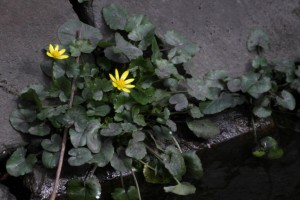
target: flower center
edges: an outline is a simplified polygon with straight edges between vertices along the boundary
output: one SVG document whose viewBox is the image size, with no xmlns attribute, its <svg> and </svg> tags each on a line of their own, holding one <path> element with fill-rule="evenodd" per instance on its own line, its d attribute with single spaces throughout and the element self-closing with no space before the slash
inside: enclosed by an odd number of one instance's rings
<svg viewBox="0 0 300 200">
<path fill-rule="evenodd" d="M 52 53 L 55 58 L 61 57 L 60 56 L 59 51 L 55 51 Z"/>
<path fill-rule="evenodd" d="M 120 80 L 122 79 L 118 80 L 117 79 L 116 83 L 118 87 L 122 89 L 123 88 L 125 88 L 125 84 L 126 85 L 124 80 Z"/>
</svg>

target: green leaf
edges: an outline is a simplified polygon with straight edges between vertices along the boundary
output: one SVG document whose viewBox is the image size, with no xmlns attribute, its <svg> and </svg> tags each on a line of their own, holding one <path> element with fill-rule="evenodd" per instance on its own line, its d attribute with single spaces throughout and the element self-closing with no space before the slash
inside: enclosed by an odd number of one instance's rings
<svg viewBox="0 0 300 200">
<path fill-rule="evenodd" d="M 130 96 L 131 95 L 135 101 L 143 105 L 145 105 L 152 102 L 153 101 L 153 97 L 155 92 L 155 89 L 152 87 L 151 87 L 147 89 L 131 90 Z"/>
<path fill-rule="evenodd" d="M 218 99 L 214 100 L 206 106 L 206 107 L 203 111 L 204 114 L 213 114 L 218 113 L 228 108 L 231 108 L 244 103 L 245 102 L 245 98 L 227 93 L 224 93 L 220 95 Z"/>
<path fill-rule="evenodd" d="M 108 128 L 104 128 L 100 131 L 101 135 L 109 137 L 111 137 L 119 135 L 123 132 L 122 130 L 122 126 L 120 124 L 116 123 L 109 123 L 108 126 Z"/>
<path fill-rule="evenodd" d="M 27 87 L 22 91 L 20 96 L 19 99 L 19 103 L 20 107 L 25 108 L 40 109 L 42 108 L 42 104 L 41 99 L 36 90 L 29 87 Z"/>
<path fill-rule="evenodd" d="M 170 174 L 165 171 L 167 169 L 160 169 L 156 164 L 155 171 L 152 168 L 151 170 L 148 164 L 145 164 L 143 170 L 143 174 L 146 182 L 150 183 L 159 184 L 165 184 L 169 183 L 172 178 Z"/>
<path fill-rule="evenodd" d="M 46 120 L 44 119 L 49 118 L 60 115 L 60 114 L 64 114 L 68 108 L 68 106 L 66 103 L 65 105 L 61 105 L 56 107 L 51 107 L 41 110 L 40 113 L 38 113 L 37 117 L 41 120 Z"/>
<path fill-rule="evenodd" d="M 197 119 L 203 117 L 204 115 L 200 110 L 198 107 L 193 106 L 189 111 L 190 116 L 194 118 L 195 119 Z"/>
<path fill-rule="evenodd" d="M 185 95 L 183 94 L 176 94 L 172 96 L 171 96 L 169 100 L 169 103 L 175 105 L 175 110 L 177 111 L 181 111 L 187 108 L 188 106 L 188 101 Z"/>
<path fill-rule="evenodd" d="M 188 151 L 190 152 L 185 152 L 182 154 L 187 168 L 187 172 L 190 176 L 192 178 L 197 180 L 201 179 L 203 175 L 203 171 L 202 164 L 200 159 L 197 155 L 195 151 Z"/>
<path fill-rule="evenodd" d="M 266 150 L 263 148 L 257 148 L 252 152 L 253 156 L 254 156 L 259 158 L 262 157 L 266 154 Z"/>
<path fill-rule="evenodd" d="M 177 64 L 184 63 L 190 60 L 199 50 L 198 46 L 195 44 L 194 44 L 186 39 L 180 34 L 176 32 L 172 31 L 168 31 L 164 36 L 166 43 L 174 47 L 169 51 L 168 56 L 168 58 L 172 63 Z"/>
<path fill-rule="evenodd" d="M 138 125 L 142 126 L 146 126 L 146 123 L 144 119 L 144 116 L 140 114 L 140 110 L 139 106 L 133 106 L 131 110 L 131 115 L 134 123 L 136 123 Z"/>
<path fill-rule="evenodd" d="M 133 16 L 128 19 L 128 22 L 125 28 L 126 31 L 131 33 L 128 34 L 128 38 L 133 41 L 140 41 L 147 37 L 147 36 L 151 34 L 153 35 L 154 33 L 155 28 L 151 23 L 148 18 L 142 15 L 138 16 Z"/>
<path fill-rule="evenodd" d="M 282 90 L 284 91 L 281 91 L 281 96 L 276 96 L 276 101 L 278 105 L 282 106 L 282 107 L 292 111 L 293 110 L 295 109 L 296 105 L 296 101 L 294 97 L 291 93 L 286 90 Z"/>
<path fill-rule="evenodd" d="M 194 194 L 196 191 L 196 187 L 193 185 L 187 182 L 183 182 L 178 184 L 174 186 L 172 186 L 164 187 L 165 192 L 166 192 L 170 193 L 169 192 L 179 195 L 187 195 Z"/>
<path fill-rule="evenodd" d="M 133 142 L 139 142 L 144 141 L 146 137 L 145 135 L 146 134 L 140 131 L 136 131 L 138 132 L 134 132 L 132 135 L 133 139 Z"/>
<path fill-rule="evenodd" d="M 125 158 L 119 158 L 117 154 L 115 153 L 114 153 L 112 158 L 110 162 L 112 167 L 116 170 L 121 172 L 128 173 L 130 170 L 131 172 L 131 159 Z"/>
<path fill-rule="evenodd" d="M 111 109 L 109 105 L 103 105 L 99 106 L 90 110 L 87 111 L 87 115 L 90 116 L 97 116 L 104 117 L 108 114 L 110 113 Z"/>
<path fill-rule="evenodd" d="M 33 169 L 34 164 L 37 162 L 36 156 L 32 154 L 28 155 L 27 159 L 26 157 L 25 159 L 26 151 L 27 151 L 24 147 L 20 147 L 13 153 L 7 161 L 6 165 L 6 169 L 9 174 L 16 177 L 19 176 L 21 176 L 31 172 Z"/>
<path fill-rule="evenodd" d="M 74 124 L 75 128 L 75 130 L 79 132 L 84 130 L 83 129 L 85 128 L 88 121 L 88 119 L 85 108 L 81 106 L 74 106 L 66 112 L 66 114 L 64 118 L 65 121 L 69 126 Z"/>
<path fill-rule="evenodd" d="M 178 73 L 177 69 L 176 68 L 173 64 L 166 60 L 162 59 L 160 60 L 155 60 L 155 64 L 157 67 L 155 70 L 155 74 L 161 79 L 169 78 L 172 75 L 177 75 Z"/>
<path fill-rule="evenodd" d="M 268 152 L 267 157 L 270 159 L 277 159 L 281 158 L 284 154 L 284 153 L 283 149 L 279 148 L 275 148 L 277 149 L 273 149 Z"/>
<path fill-rule="evenodd" d="M 264 68 L 268 66 L 268 63 L 266 58 L 261 56 L 256 56 L 252 62 L 252 67 L 256 69 Z"/>
<path fill-rule="evenodd" d="M 114 152 L 114 148 L 112 144 L 112 140 L 111 139 L 107 139 L 103 141 L 102 140 L 101 148 L 99 153 L 93 155 L 93 159 L 90 160 L 89 163 L 95 163 L 99 166 L 97 167 L 103 167 L 107 165 L 111 160 L 113 156 Z"/>
<path fill-rule="evenodd" d="M 49 126 L 44 123 L 40 123 L 42 124 L 39 124 L 35 126 L 30 127 L 28 130 L 28 131 L 31 135 L 40 136 L 45 136 L 49 134 L 50 134 L 51 129 L 50 128 Z"/>
<path fill-rule="evenodd" d="M 197 100 L 204 101 L 208 95 L 207 94 L 207 88 L 208 87 L 204 86 L 203 82 L 194 78 L 188 78 L 190 79 L 186 79 L 187 89 L 188 94 L 197 99 Z"/>
<path fill-rule="evenodd" d="M 45 167 L 50 169 L 55 168 L 58 164 L 58 163 L 60 156 L 60 152 L 56 152 L 54 153 L 46 151 L 43 151 L 42 156 L 42 162 Z"/>
<path fill-rule="evenodd" d="M 62 140 L 61 136 L 57 134 L 53 134 L 52 136 L 51 134 L 51 140 L 49 139 L 43 139 L 41 143 L 41 145 L 43 148 L 43 149 L 54 153 L 60 151 L 61 147 Z"/>
<path fill-rule="evenodd" d="M 69 160 L 68 158 L 68 163 L 72 166 L 80 166 L 86 163 L 93 158 L 93 157 L 90 150 L 86 148 L 82 147 L 80 148 L 72 148 L 68 153 L 70 156 Z"/>
<path fill-rule="evenodd" d="M 91 53 L 94 49 L 95 51 L 96 46 L 92 45 L 90 41 L 88 40 L 76 39 L 78 40 L 74 40 L 72 44 L 70 46 L 70 50 L 71 56 L 75 57 L 79 57 L 81 54 L 82 53 Z"/>
<path fill-rule="evenodd" d="M 106 23 L 111 29 L 116 30 L 124 30 L 127 23 L 127 11 L 117 4 L 110 4 L 106 6 L 105 6 L 102 11 L 104 19 Z"/>
<path fill-rule="evenodd" d="M 227 83 L 227 87 L 230 92 L 237 92 L 241 90 L 241 79 L 237 78 L 232 78 L 234 79 L 230 79 Z"/>
<path fill-rule="evenodd" d="M 60 41 L 62 44 L 67 46 L 71 44 L 74 40 L 78 39 L 78 36 L 80 36 L 80 39 L 85 40 L 89 40 L 89 41 L 93 47 L 96 47 L 98 43 L 102 38 L 102 34 L 101 34 L 100 30 L 92 26 L 85 24 L 78 20 L 69 20 L 61 26 L 59 27 L 58 32 L 58 37 Z"/>
<path fill-rule="evenodd" d="M 75 179 L 69 180 L 67 184 L 67 189 L 68 199 L 73 200 L 93 200 L 100 199 L 101 193 L 101 186 L 98 179 L 94 177 L 90 178 L 86 179 L 88 180 Z"/>
<path fill-rule="evenodd" d="M 124 188 L 116 188 L 115 187 L 114 192 L 111 193 L 112 198 L 114 199 L 112 200 L 139 200 L 138 192 L 135 186 L 130 186 L 128 190 L 126 192 Z"/>
<path fill-rule="evenodd" d="M 264 50 L 268 50 L 269 48 L 269 38 L 267 34 L 261 30 L 255 30 L 253 31 L 252 31 L 248 39 L 247 43 L 247 47 L 249 51 L 254 51 L 259 47 L 263 48 Z"/>
<path fill-rule="evenodd" d="M 257 98 L 263 93 L 264 93 L 270 90 L 272 86 L 271 83 L 271 79 L 268 77 L 262 77 L 261 79 L 259 74 L 252 73 L 248 73 L 250 74 L 243 75 L 241 79 L 241 90 L 250 94 L 252 97 Z"/>
<path fill-rule="evenodd" d="M 220 134 L 220 130 L 217 124 L 208 119 L 203 119 L 201 120 L 187 121 L 188 128 L 198 137 L 204 138 L 205 139 L 209 139 L 214 137 Z"/>
<path fill-rule="evenodd" d="M 34 121 L 36 118 L 36 112 L 32 110 L 26 109 L 19 109 L 14 111 L 13 111 L 10 116 L 10 122 L 14 129 L 16 129 L 16 130 L 24 133 L 28 133 L 28 131 L 30 127 L 30 123 Z"/>
<path fill-rule="evenodd" d="M 182 177 L 186 172 L 186 168 L 184 160 L 181 154 L 178 149 L 173 146 L 168 146 L 166 149 L 165 154 L 162 154 L 161 156 L 163 160 L 163 163 L 166 169 L 168 170 L 170 174 L 180 181 Z"/>
<path fill-rule="evenodd" d="M 159 47 L 157 43 L 157 41 L 155 37 L 153 37 L 152 40 L 151 48 L 152 52 L 151 61 L 154 62 L 157 60 L 161 60 L 162 58 L 162 53 L 160 51 Z"/>
<path fill-rule="evenodd" d="M 135 142 L 132 140 L 130 140 L 127 147 L 125 152 L 128 157 L 134 158 L 138 160 L 140 160 L 144 158 L 147 154 L 146 148 L 144 143 L 142 142 Z"/>
<path fill-rule="evenodd" d="M 46 60 L 42 61 L 40 65 L 41 69 L 46 76 L 51 77 L 52 77 L 52 76 L 53 60 Z"/>
<path fill-rule="evenodd" d="M 104 51 L 105 57 L 108 58 L 108 59 L 118 63 L 128 63 L 129 61 L 129 60 L 125 54 L 126 53 L 123 53 L 121 49 L 118 48 L 113 46 L 114 47 L 107 47 Z"/>
<path fill-rule="evenodd" d="M 168 128 L 164 126 L 159 126 L 155 125 L 154 127 L 153 125 L 153 131 L 154 131 L 153 133 L 159 138 L 170 140 L 172 140 L 172 131 Z"/>
<path fill-rule="evenodd" d="M 116 43 L 116 47 L 124 54 L 126 55 L 129 60 L 132 60 L 137 58 L 143 55 L 143 54 L 142 50 L 141 50 L 124 39 L 121 35 L 122 34 L 116 33 L 115 36 Z"/>
<path fill-rule="evenodd" d="M 262 138 L 260 141 L 261 146 L 265 149 L 269 151 L 269 150 L 276 149 L 278 148 L 278 144 L 276 140 L 272 137 L 271 136 L 267 136 L 267 137 Z"/>
<path fill-rule="evenodd" d="M 272 112 L 270 105 L 270 100 L 267 96 L 263 96 L 263 97 L 258 99 L 255 103 L 252 111 L 254 115 L 258 116 L 256 117 L 265 118 L 271 116 Z"/>
<path fill-rule="evenodd" d="M 228 73 L 224 70 L 214 70 L 210 71 L 206 74 L 205 74 L 204 78 L 205 84 L 207 87 L 211 87 L 218 88 L 222 90 L 224 89 L 225 83 L 225 82 L 228 78 Z"/>
</svg>

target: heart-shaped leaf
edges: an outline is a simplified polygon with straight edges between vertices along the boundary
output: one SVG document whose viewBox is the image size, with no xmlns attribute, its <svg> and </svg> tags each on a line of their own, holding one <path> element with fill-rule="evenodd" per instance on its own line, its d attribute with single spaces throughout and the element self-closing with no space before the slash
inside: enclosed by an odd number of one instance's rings
<svg viewBox="0 0 300 200">
<path fill-rule="evenodd" d="M 21 176 L 31 172 L 33 169 L 34 164 L 37 162 L 36 155 L 30 154 L 29 154 L 27 158 L 25 157 L 26 153 L 26 149 L 24 147 L 20 147 L 13 153 L 7 161 L 6 165 L 6 169 L 9 174 L 16 177 L 19 176 Z"/>
<path fill-rule="evenodd" d="M 50 134 L 50 132 L 51 130 L 49 126 L 43 123 L 35 126 L 30 127 L 28 130 L 28 131 L 31 135 L 40 136 L 45 136 L 49 134 Z"/>
<path fill-rule="evenodd" d="M 16 130 L 24 133 L 28 133 L 28 131 L 30 127 L 30 123 L 34 121 L 36 118 L 36 112 L 33 110 L 23 109 L 19 109 L 14 111 L 13 111 L 10 116 L 10 122 L 14 129 L 16 129 Z"/>
<path fill-rule="evenodd" d="M 269 38 L 267 34 L 261 30 L 254 30 L 250 35 L 247 42 L 247 47 L 249 51 L 254 51 L 259 47 L 263 48 L 264 50 L 268 50 L 269 48 Z"/>
<path fill-rule="evenodd" d="M 190 151 L 188 152 L 184 152 L 183 155 L 184 160 L 187 167 L 187 172 L 190 176 L 192 178 L 198 180 L 203 176 L 203 171 L 202 164 L 200 159 L 197 155 L 195 151 Z"/>
<path fill-rule="evenodd" d="M 46 151 L 43 151 L 42 157 L 42 161 L 43 165 L 47 168 L 50 168 L 51 169 L 56 167 L 58 163 L 60 155 L 60 152 L 56 152 L 54 153 Z"/>
<path fill-rule="evenodd" d="M 178 184 L 174 186 L 172 186 L 164 187 L 165 192 L 169 192 L 179 195 L 187 195 L 194 194 L 196 190 L 196 187 L 193 185 L 187 182 L 183 182 Z"/>
<path fill-rule="evenodd" d="M 116 30 L 124 30 L 127 23 L 127 11 L 117 4 L 108 4 L 108 5 L 104 7 L 102 11 L 104 19 L 106 23 L 111 29 Z"/>
<path fill-rule="evenodd" d="M 111 195 L 113 199 L 114 200 L 139 200 L 138 192 L 135 186 L 130 186 L 126 192 L 124 189 L 125 188 L 115 188 L 114 192 L 111 193 Z"/>
<path fill-rule="evenodd" d="M 143 55 L 143 54 L 142 50 L 141 50 L 127 41 L 118 33 L 116 33 L 115 36 L 116 43 L 116 47 L 123 53 L 126 55 L 129 60 L 132 60 L 137 58 Z"/>
<path fill-rule="evenodd" d="M 132 140 L 130 140 L 128 145 L 126 149 L 126 155 L 129 157 L 135 158 L 135 159 L 139 160 L 143 159 L 146 155 L 147 153 L 145 145 L 143 142 L 135 142 Z"/>
<path fill-rule="evenodd" d="M 91 163 L 95 163 L 99 166 L 97 167 L 103 167 L 107 165 L 111 160 L 113 156 L 114 152 L 114 148 L 110 139 L 105 139 L 107 140 L 102 141 L 101 148 L 100 152 L 97 154 L 93 155 L 93 159 L 88 162 Z"/>
<path fill-rule="evenodd" d="M 98 179 L 94 177 L 90 178 L 88 178 L 88 179 L 84 181 L 85 180 L 77 179 L 69 180 L 67 184 L 67 190 L 68 198 L 72 200 L 93 200 L 100 199 L 101 193 L 101 186 Z"/>
<path fill-rule="evenodd" d="M 132 160 L 128 158 L 121 158 L 123 159 L 119 158 L 119 156 L 115 153 L 114 153 L 112 158 L 110 162 L 112 167 L 116 170 L 121 172 L 128 173 L 130 171 L 131 171 Z"/>
<path fill-rule="evenodd" d="M 110 137 L 118 135 L 122 133 L 123 132 L 122 130 L 122 126 L 120 124 L 116 123 L 109 123 L 108 126 L 108 128 L 105 128 L 100 131 L 101 135 Z"/>
<path fill-rule="evenodd" d="M 172 75 L 177 75 L 178 73 L 177 69 L 176 68 L 173 64 L 166 60 L 162 59 L 155 61 L 155 65 L 158 67 L 155 70 L 155 74 L 161 79 L 165 79 L 170 77 Z"/>
<path fill-rule="evenodd" d="M 171 104 L 175 104 L 175 110 L 177 111 L 181 111 L 187 108 L 188 106 L 188 101 L 185 95 L 183 94 L 176 94 L 172 96 L 171 97 L 169 100 L 170 105 Z"/>
<path fill-rule="evenodd" d="M 41 145 L 43 148 L 44 149 L 50 152 L 54 152 L 53 153 L 60 151 L 61 147 L 62 140 L 61 136 L 57 134 L 53 134 L 51 137 L 51 141 L 50 139 L 46 139 L 42 140 Z"/>
<path fill-rule="evenodd" d="M 296 106 L 296 101 L 294 97 L 291 93 L 286 90 L 282 90 L 284 91 L 281 91 L 281 96 L 277 96 L 276 99 L 277 104 L 289 110 L 294 110 Z"/>
<path fill-rule="evenodd" d="M 75 148 L 71 149 L 68 153 L 70 156 L 69 160 L 68 158 L 68 163 L 72 166 L 80 166 L 86 163 L 93 158 L 93 157 L 90 150 L 86 148 L 82 147 L 80 148 Z"/>
<path fill-rule="evenodd" d="M 204 138 L 205 139 L 209 139 L 219 135 L 220 131 L 220 130 L 217 124 L 208 119 L 203 119 L 201 120 L 187 121 L 188 128 L 198 137 Z"/>
</svg>

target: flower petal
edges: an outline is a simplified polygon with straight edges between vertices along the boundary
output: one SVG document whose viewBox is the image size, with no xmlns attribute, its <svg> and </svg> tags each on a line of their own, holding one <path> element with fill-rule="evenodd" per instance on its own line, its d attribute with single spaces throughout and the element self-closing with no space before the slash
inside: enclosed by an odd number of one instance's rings
<svg viewBox="0 0 300 200">
<path fill-rule="evenodd" d="M 121 77 L 121 80 L 125 80 L 127 77 L 129 73 L 128 69 L 127 71 L 124 72 Z"/>
<path fill-rule="evenodd" d="M 49 44 L 49 50 L 51 54 L 54 52 L 54 48 L 53 48 L 52 44 Z"/>
<path fill-rule="evenodd" d="M 55 58 L 62 60 L 63 59 L 69 58 L 69 56 L 67 55 L 62 55 Z"/>
<path fill-rule="evenodd" d="M 134 88 L 136 86 L 134 85 L 125 85 L 125 88 Z"/>
<path fill-rule="evenodd" d="M 130 90 L 126 89 L 127 88 L 122 88 L 123 91 L 127 93 L 130 93 Z"/>
<path fill-rule="evenodd" d="M 66 49 L 62 49 L 59 51 L 59 55 L 63 55 L 65 53 Z"/>
<path fill-rule="evenodd" d="M 128 84 L 134 81 L 134 79 L 132 78 L 130 79 L 128 79 L 124 81 L 126 83 L 124 84 Z"/>
<path fill-rule="evenodd" d="M 119 86 L 114 82 L 112 82 L 112 85 L 117 88 Z"/>
<path fill-rule="evenodd" d="M 56 45 L 54 50 L 57 51 L 59 50 L 59 45 L 58 44 Z"/>
<path fill-rule="evenodd" d="M 52 57 L 54 56 L 49 52 L 48 51 L 46 52 L 47 56 Z"/>
<path fill-rule="evenodd" d="M 115 69 L 115 76 L 116 80 L 119 80 L 119 73 L 117 69 Z"/>
<path fill-rule="evenodd" d="M 116 81 L 115 77 L 111 74 L 109 74 L 110 78 L 113 82 L 117 82 Z"/>
</svg>

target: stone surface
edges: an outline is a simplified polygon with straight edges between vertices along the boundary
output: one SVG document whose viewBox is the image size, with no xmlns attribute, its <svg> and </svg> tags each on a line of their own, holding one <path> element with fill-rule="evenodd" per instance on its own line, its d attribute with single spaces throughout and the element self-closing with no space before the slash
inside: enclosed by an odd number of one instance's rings
<svg viewBox="0 0 300 200">
<path fill-rule="evenodd" d="M 151 21 L 156 25 L 158 33 L 162 34 L 169 30 L 174 30 L 180 32 L 189 39 L 197 43 L 201 47 L 200 51 L 194 58 L 195 67 L 189 69 L 196 76 L 201 76 L 206 72 L 212 69 L 226 69 L 233 75 L 238 75 L 244 72 L 249 64 L 254 55 L 248 52 L 246 46 L 246 42 L 250 32 L 256 29 L 261 29 L 269 34 L 270 42 L 270 51 L 266 54 L 269 59 L 283 58 L 300 59 L 300 48 L 298 48 L 300 41 L 300 5 L 298 0 L 290 0 L 286 1 L 278 0 L 217 0 L 213 1 L 209 0 L 205 0 L 201 1 L 197 0 L 149 0 L 145 1 L 137 0 L 99 0 L 93 2 L 92 9 L 85 6 L 83 9 L 87 10 L 91 15 L 85 19 L 94 19 L 95 26 L 104 30 L 102 17 L 100 13 L 104 5 L 111 3 L 118 3 L 127 9 L 130 14 L 144 14 L 150 17 Z"/>
<path fill-rule="evenodd" d="M 0 185 L 0 199 L 3 200 L 16 200 L 16 198 L 10 193 L 8 188 L 5 186 L 1 184 Z"/>
<path fill-rule="evenodd" d="M 1 29 L 0 34 L 0 76 L 0 114 L 1 112 L 0 121 L 0 153 L 8 149 L 12 149 L 25 144 L 25 142 L 18 132 L 12 129 L 8 121 L 10 113 L 16 108 L 16 98 L 19 91 L 29 84 L 43 81 L 43 75 L 40 69 L 39 65 L 45 53 L 41 51 L 51 43 L 57 43 L 58 41 L 56 34 L 58 27 L 66 21 L 66 20 L 76 18 L 76 14 L 72 11 L 72 5 L 66 0 L 62 1 L 50 0 L 46 1 L 36 0 L 25 1 L 11 0 L 0 0 L 0 7 L 1 13 L 0 24 Z"/>
</svg>

